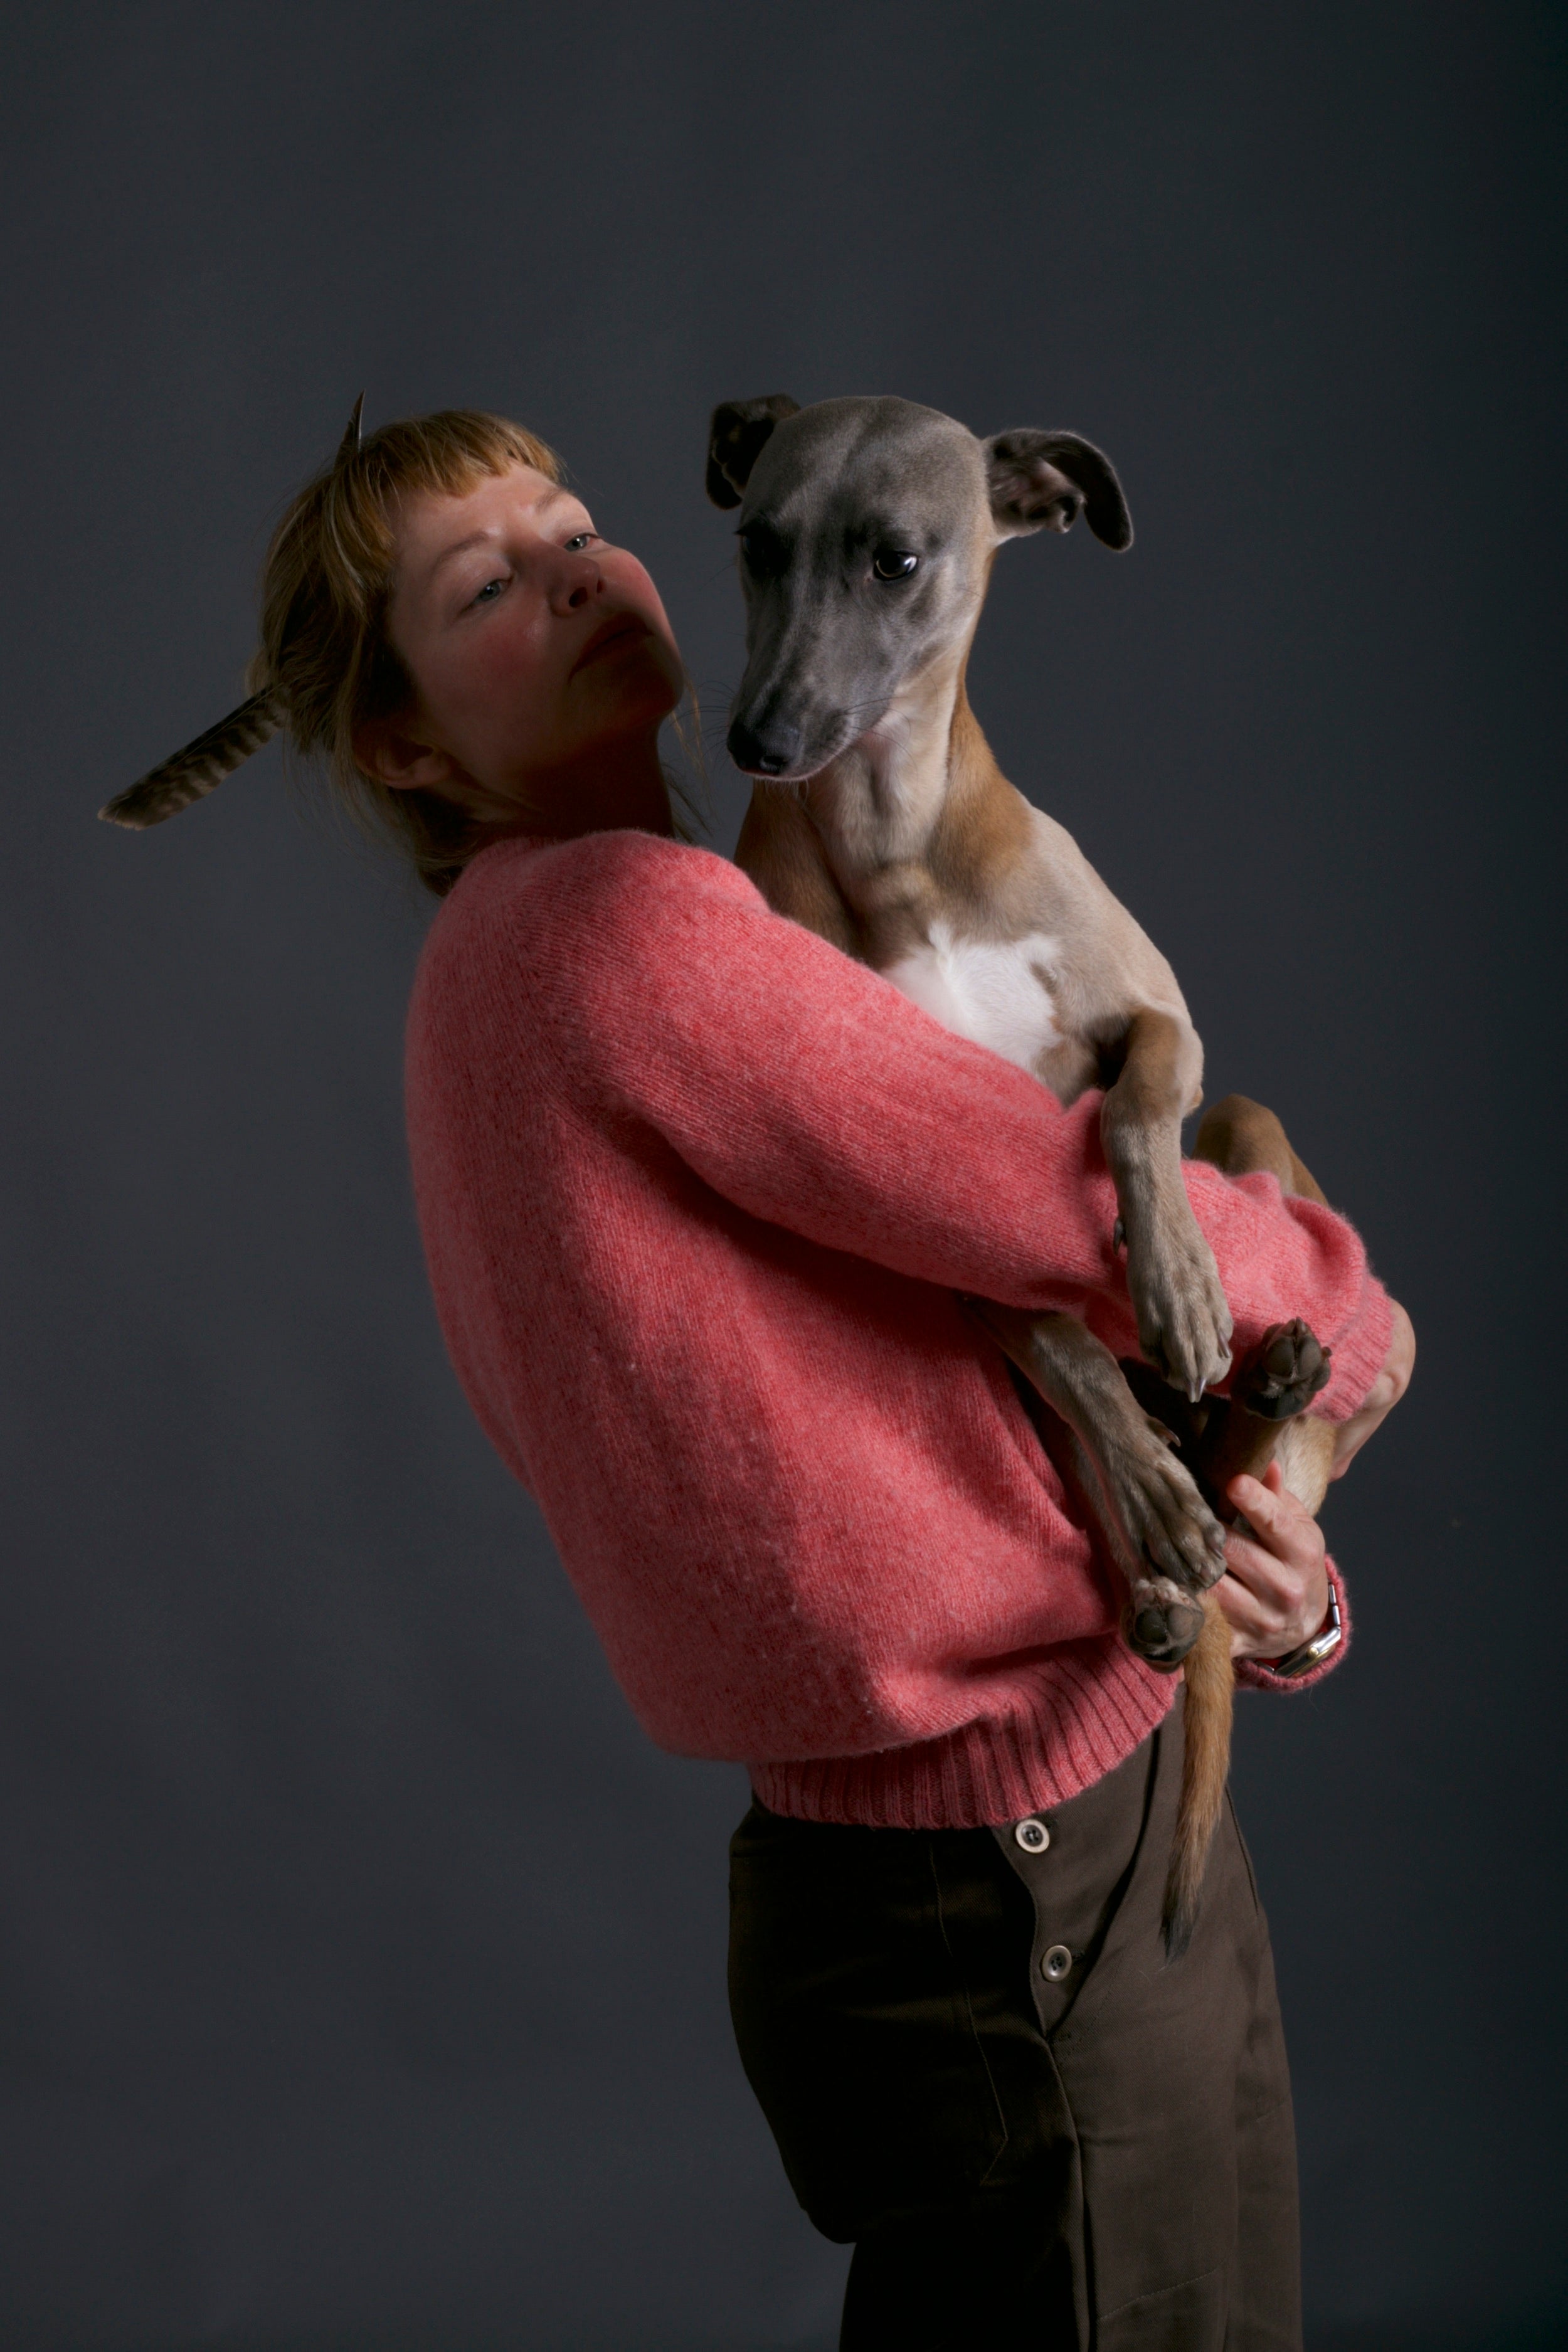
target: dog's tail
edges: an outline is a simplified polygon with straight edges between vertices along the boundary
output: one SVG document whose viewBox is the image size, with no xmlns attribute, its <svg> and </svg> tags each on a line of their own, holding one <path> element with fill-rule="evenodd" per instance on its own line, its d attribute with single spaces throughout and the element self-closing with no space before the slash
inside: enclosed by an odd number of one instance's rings
<svg viewBox="0 0 1568 2352">
<path fill-rule="evenodd" d="M 1212 1593 L 1205 1597 L 1205 1623 L 1183 1666 L 1185 1687 L 1184 1761 L 1178 1816 L 1166 1886 L 1163 1919 L 1167 1958 L 1178 1959 L 1190 1943 L 1210 1847 L 1223 1801 L 1229 1762 L 1234 1697 L 1229 1625 Z"/>
</svg>

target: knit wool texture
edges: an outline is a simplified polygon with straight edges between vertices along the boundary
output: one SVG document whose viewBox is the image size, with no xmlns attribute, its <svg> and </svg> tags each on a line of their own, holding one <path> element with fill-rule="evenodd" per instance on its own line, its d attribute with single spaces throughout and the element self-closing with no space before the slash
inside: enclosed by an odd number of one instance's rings
<svg viewBox="0 0 1568 2352">
<path fill-rule="evenodd" d="M 534 1496 L 632 1709 L 663 1748 L 745 1763 L 764 1805 L 808 1820 L 907 1827 L 981 1826 L 1067 1800 L 1113 1769 L 1168 1712 L 1174 1688 L 1119 1638 L 1119 1596 L 1081 1507 L 1039 1444 L 998 1351 L 963 1312 L 959 1293 L 1079 1315 L 1121 1356 L 1138 1352 L 1093 1092 L 1066 1111 L 1032 1076 L 942 1027 L 882 979 L 770 908 L 746 877 L 711 853 L 622 831 L 557 843 L 511 839 L 481 853 L 441 907 L 419 964 L 407 1027 L 406 1100 L 415 1188 L 439 1320 L 463 1389 L 500 1457 Z M 1392 1313 L 1348 1224 L 1262 1175 L 1236 1181 L 1189 1163 L 1185 1181 L 1234 1312 L 1237 1357 L 1273 1322 L 1301 1314 L 1333 1351 L 1333 1376 L 1314 1410 L 1338 1420 L 1358 1408 L 1387 1352 Z"/>
</svg>

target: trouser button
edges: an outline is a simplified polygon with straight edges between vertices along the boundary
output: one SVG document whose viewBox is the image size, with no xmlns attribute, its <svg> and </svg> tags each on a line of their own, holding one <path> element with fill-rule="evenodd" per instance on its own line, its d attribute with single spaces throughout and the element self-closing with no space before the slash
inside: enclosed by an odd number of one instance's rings
<svg viewBox="0 0 1568 2352">
<path fill-rule="evenodd" d="M 1070 1970 L 1072 1964 L 1071 1951 L 1064 1945 L 1057 1944 L 1047 1948 L 1040 1961 L 1041 1973 L 1051 1982 L 1059 1982 Z"/>
<path fill-rule="evenodd" d="M 1016 1824 L 1014 1835 L 1019 1847 L 1031 1853 L 1044 1853 L 1050 1845 L 1050 1832 L 1047 1822 L 1037 1817 L 1029 1817 Z"/>
</svg>

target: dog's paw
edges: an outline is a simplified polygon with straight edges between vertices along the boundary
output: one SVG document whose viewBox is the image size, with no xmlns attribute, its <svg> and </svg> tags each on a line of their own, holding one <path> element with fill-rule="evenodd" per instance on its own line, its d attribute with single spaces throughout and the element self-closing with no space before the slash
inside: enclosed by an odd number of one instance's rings
<svg viewBox="0 0 1568 2352">
<path fill-rule="evenodd" d="M 1300 1318 L 1271 1328 L 1238 1371 L 1231 1390 L 1232 1402 L 1268 1421 L 1286 1421 L 1302 1412 L 1327 1383 L 1331 1375 L 1331 1351 L 1321 1346 L 1308 1325 Z"/>
<path fill-rule="evenodd" d="M 1143 1354 L 1170 1383 L 1194 1402 L 1225 1377 L 1231 1365 L 1229 1345 L 1233 1324 L 1213 1254 L 1194 1220 L 1156 1233 L 1152 1245 L 1130 1252 L 1127 1278 Z"/>
<path fill-rule="evenodd" d="M 1175 1594 L 1158 1580 L 1133 1588 L 1124 1620 L 1124 1635 L 1130 1647 L 1149 1664 L 1163 1671 L 1173 1671 L 1181 1664 L 1195 1643 L 1204 1622 L 1205 1613 L 1202 1604 Z"/>
<path fill-rule="evenodd" d="M 1127 1539 L 1131 1559 L 1141 1564 L 1130 1580 L 1136 1592 L 1141 1572 L 1166 1580 L 1167 1601 L 1205 1591 L 1225 1571 L 1225 1530 L 1203 1498 L 1189 1471 L 1172 1449 L 1174 1442 L 1169 1431 L 1152 1417 L 1141 1415 L 1131 1426 L 1111 1457 L 1102 1465 L 1111 1507 Z"/>
</svg>

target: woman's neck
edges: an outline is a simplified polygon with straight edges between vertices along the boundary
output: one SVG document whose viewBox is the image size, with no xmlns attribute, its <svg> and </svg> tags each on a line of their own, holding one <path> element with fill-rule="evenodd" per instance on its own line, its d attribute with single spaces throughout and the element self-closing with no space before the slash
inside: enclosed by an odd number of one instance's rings
<svg viewBox="0 0 1568 2352">
<path fill-rule="evenodd" d="M 482 805 L 474 809 L 479 835 L 476 850 L 495 840 L 530 835 L 568 839 L 604 830 L 636 829 L 668 837 L 674 833 L 674 819 L 655 730 L 596 748 L 571 764 L 531 782 L 526 793 L 504 814 L 492 796 L 484 794 Z"/>
</svg>

